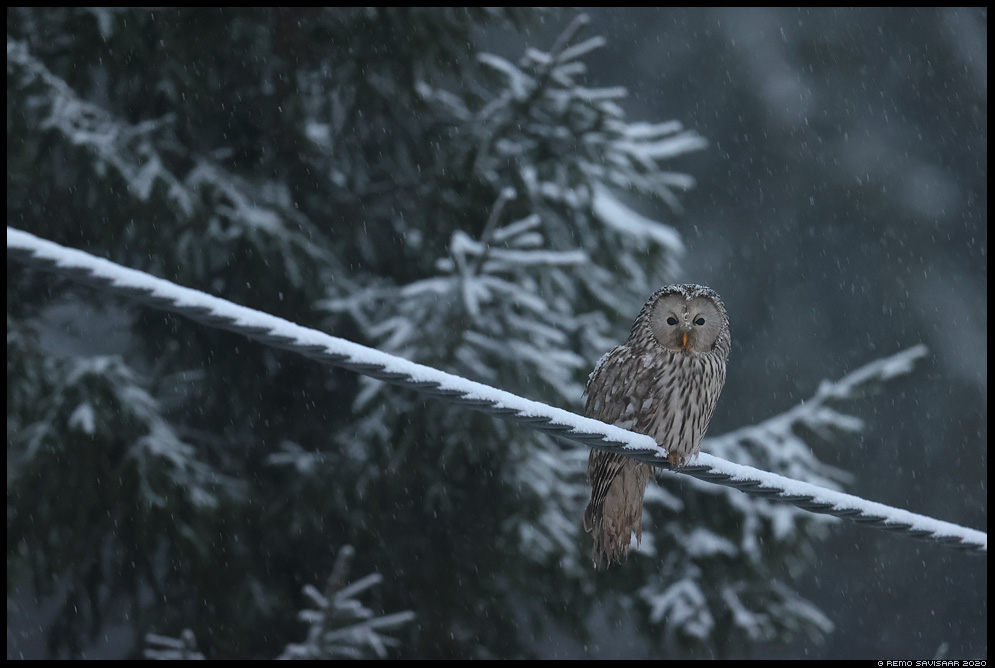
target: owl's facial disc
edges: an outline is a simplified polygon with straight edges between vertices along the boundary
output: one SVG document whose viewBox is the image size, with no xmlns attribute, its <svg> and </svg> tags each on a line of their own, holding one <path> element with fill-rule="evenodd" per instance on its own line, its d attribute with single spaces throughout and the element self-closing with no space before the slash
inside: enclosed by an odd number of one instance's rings
<svg viewBox="0 0 995 668">
<path fill-rule="evenodd" d="M 655 306 L 650 322 L 650 327 L 654 337 L 662 346 L 670 350 L 688 353 L 705 353 L 711 350 L 721 328 L 721 318 L 714 304 L 709 300 L 702 298 L 685 299 L 682 294 L 670 294 L 662 296 Z"/>
</svg>

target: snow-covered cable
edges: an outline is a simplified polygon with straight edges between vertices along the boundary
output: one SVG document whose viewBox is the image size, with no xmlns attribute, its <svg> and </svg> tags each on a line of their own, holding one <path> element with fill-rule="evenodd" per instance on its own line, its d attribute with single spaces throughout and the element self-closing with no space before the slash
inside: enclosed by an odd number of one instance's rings
<svg viewBox="0 0 995 668">
<path fill-rule="evenodd" d="M 615 427 L 336 337 L 137 271 L 74 249 L 64 247 L 7 226 L 7 257 L 41 270 L 50 271 L 195 320 L 207 325 L 233 331 L 265 344 L 290 350 L 327 364 L 338 366 L 420 392 L 435 396 L 594 448 L 619 451 L 658 468 L 673 470 L 666 460 L 667 454 L 652 438 Z M 774 500 L 787 502 L 808 511 L 831 515 L 870 526 L 980 554 L 987 554 L 987 533 L 899 509 L 700 453 L 693 464 L 680 468 L 676 472 Z"/>
</svg>

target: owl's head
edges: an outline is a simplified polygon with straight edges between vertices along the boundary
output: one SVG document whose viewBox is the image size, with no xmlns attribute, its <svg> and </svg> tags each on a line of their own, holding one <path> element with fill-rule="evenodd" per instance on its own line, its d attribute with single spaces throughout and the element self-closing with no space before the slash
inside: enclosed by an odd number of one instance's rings
<svg viewBox="0 0 995 668">
<path fill-rule="evenodd" d="M 728 317 L 719 296 L 711 289 L 702 285 L 670 285 L 659 290 L 647 301 L 636 324 L 647 328 L 655 341 L 670 351 L 689 353 L 708 353 L 718 348 L 728 355 L 729 341 Z"/>
</svg>

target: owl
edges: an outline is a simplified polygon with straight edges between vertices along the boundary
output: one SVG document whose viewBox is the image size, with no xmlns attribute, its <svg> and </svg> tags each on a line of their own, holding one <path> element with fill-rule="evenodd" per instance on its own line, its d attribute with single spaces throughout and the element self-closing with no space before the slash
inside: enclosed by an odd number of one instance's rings
<svg viewBox="0 0 995 668">
<path fill-rule="evenodd" d="M 628 340 L 603 356 L 589 378 L 586 388 L 585 415 L 616 426 L 651 436 L 668 452 L 668 461 L 677 468 L 698 452 L 725 381 L 726 365 L 731 340 L 727 313 L 718 295 L 708 287 L 686 284 L 663 287 L 650 297 L 634 321 Z M 621 561 L 628 553 L 632 532 L 641 540 L 643 496 L 653 468 L 624 455 L 591 449 L 587 474 L 593 491 L 584 517 L 584 529 L 593 535 L 593 559 L 596 567 Z"/>
</svg>

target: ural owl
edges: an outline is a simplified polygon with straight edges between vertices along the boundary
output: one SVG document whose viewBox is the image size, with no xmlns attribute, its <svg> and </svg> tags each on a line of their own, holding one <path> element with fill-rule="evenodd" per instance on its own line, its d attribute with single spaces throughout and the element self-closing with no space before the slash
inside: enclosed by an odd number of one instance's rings
<svg viewBox="0 0 995 668">
<path fill-rule="evenodd" d="M 719 296 L 710 288 L 698 285 L 672 285 L 660 289 L 649 298 L 634 322 L 627 341 L 604 355 L 590 376 L 586 389 L 586 416 L 653 437 L 668 453 L 668 461 L 674 466 L 682 466 L 698 451 L 725 381 L 726 363 L 730 347 L 730 332 L 727 314 Z M 619 562 L 628 554 L 632 531 L 640 541 L 644 492 L 653 468 L 624 455 L 591 449 L 587 474 L 593 491 L 583 519 L 585 530 L 592 533 L 594 566 L 600 568 L 604 560 Z"/>
</svg>

